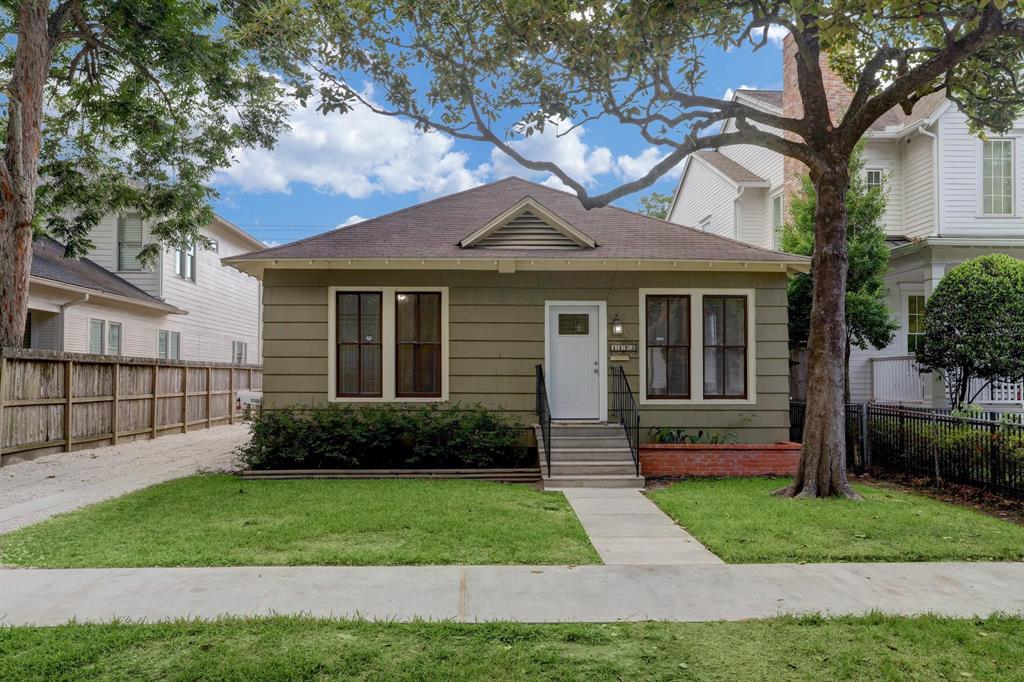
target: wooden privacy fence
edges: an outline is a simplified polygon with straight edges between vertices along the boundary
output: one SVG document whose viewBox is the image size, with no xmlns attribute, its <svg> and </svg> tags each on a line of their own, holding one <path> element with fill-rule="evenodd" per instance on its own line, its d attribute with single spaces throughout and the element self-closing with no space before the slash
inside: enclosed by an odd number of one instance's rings
<svg viewBox="0 0 1024 682">
<path fill-rule="evenodd" d="M 263 369 L 259 366 L 121 357 L 9 348 L 0 349 L 0 455 L 26 455 L 83 449 L 235 422 L 240 413 L 234 397 L 239 390 L 261 391 Z"/>
</svg>

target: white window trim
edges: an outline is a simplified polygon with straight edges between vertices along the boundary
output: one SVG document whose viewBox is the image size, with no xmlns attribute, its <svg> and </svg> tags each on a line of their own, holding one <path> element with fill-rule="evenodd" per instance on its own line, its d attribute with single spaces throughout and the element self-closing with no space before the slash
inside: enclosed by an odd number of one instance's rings
<svg viewBox="0 0 1024 682">
<path fill-rule="evenodd" d="M 328 286 L 328 331 L 327 354 L 328 358 L 327 397 L 328 402 L 347 403 L 381 403 L 385 402 L 416 403 L 447 402 L 449 398 L 450 357 L 449 324 L 449 304 L 448 287 L 411 286 Z M 381 396 L 353 397 L 355 396 L 336 396 L 336 301 L 338 292 L 380 292 L 382 296 L 381 315 L 381 360 L 382 364 L 381 381 Z M 403 293 L 437 292 L 441 293 L 441 397 L 396 397 L 396 294 Z"/>
<path fill-rule="evenodd" d="M 107 321 L 105 325 L 104 336 L 104 354 L 107 354 L 119 356 L 123 355 L 124 337 L 124 328 L 123 323 L 116 321 Z M 115 325 L 119 328 L 118 339 L 119 351 L 115 354 L 110 351 L 109 335 L 111 330 Z"/>
<path fill-rule="evenodd" d="M 683 405 L 753 405 L 757 403 L 756 377 L 757 373 L 756 328 L 756 298 L 754 289 L 730 288 L 685 289 L 673 288 L 640 288 L 638 306 L 639 333 L 638 354 L 639 366 L 639 403 L 646 406 Z M 647 348 L 646 337 L 646 299 L 647 295 L 673 295 L 690 296 L 690 399 L 651 399 L 647 398 L 646 373 Z M 746 296 L 747 302 L 747 397 L 743 399 L 729 398 L 704 398 L 703 387 L 703 296 Z"/>
<path fill-rule="evenodd" d="M 106 337 L 107 329 L 107 323 L 105 320 L 97 318 L 88 318 L 87 336 L 86 338 L 87 344 L 87 349 L 90 354 L 106 355 L 107 341 Z M 100 342 L 100 350 L 94 353 L 91 348 L 91 342 L 92 334 L 91 330 L 94 322 L 98 322 L 101 327 Z"/>
<path fill-rule="evenodd" d="M 876 186 L 881 188 L 884 187 L 886 177 L 885 170 L 881 168 L 874 167 L 872 168 L 865 168 L 863 177 L 865 186 L 872 187 L 868 178 L 871 173 L 879 173 L 880 184 Z"/>
<path fill-rule="evenodd" d="M 551 336 L 553 331 L 550 327 L 551 306 L 598 306 L 599 384 L 599 397 L 598 420 L 604 419 L 608 413 L 608 337 L 607 301 L 600 300 L 580 301 L 546 300 L 544 307 L 544 346 L 545 390 L 550 394 L 551 360 Z"/>
<path fill-rule="evenodd" d="M 1012 220 L 1020 218 L 1019 209 L 1020 175 L 1018 171 L 1018 145 L 1016 137 L 1002 136 L 998 137 L 989 137 L 987 141 L 999 141 L 1003 140 L 1011 142 L 1011 169 L 1012 186 L 1011 190 L 1012 210 L 1009 214 L 997 213 L 986 213 L 984 209 L 984 152 L 985 140 L 977 140 L 977 188 L 976 197 L 977 201 L 976 212 L 978 218 L 1001 220 Z"/>
<path fill-rule="evenodd" d="M 701 232 L 710 233 L 711 231 L 711 223 L 713 214 L 709 214 L 701 219 L 698 224 L 698 228 Z"/>
<path fill-rule="evenodd" d="M 916 353 L 909 351 L 909 338 L 910 334 L 909 325 L 909 297 L 924 297 L 927 303 L 927 297 L 925 293 L 923 285 L 905 286 L 901 285 L 901 335 L 902 337 L 900 347 L 901 355 L 914 356 Z"/>
<path fill-rule="evenodd" d="M 181 339 L 180 332 L 164 329 L 157 329 L 156 354 L 157 359 L 176 360 L 181 360 Z M 165 358 L 160 358 L 159 353 L 159 340 L 161 332 L 167 334 L 167 346 Z M 172 345 L 171 341 L 175 334 L 178 338 L 178 351 L 177 355 L 173 357 L 171 355 Z"/>
</svg>

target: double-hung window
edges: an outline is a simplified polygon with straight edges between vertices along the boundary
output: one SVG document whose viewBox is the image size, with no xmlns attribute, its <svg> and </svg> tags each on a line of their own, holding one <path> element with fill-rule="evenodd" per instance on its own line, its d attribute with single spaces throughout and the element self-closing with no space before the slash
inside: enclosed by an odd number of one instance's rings
<svg viewBox="0 0 1024 682">
<path fill-rule="evenodd" d="M 881 189 L 883 186 L 884 178 L 882 169 L 866 169 L 864 178 L 866 187 L 870 189 Z"/>
<path fill-rule="evenodd" d="M 232 341 L 232 362 L 235 364 L 246 364 L 247 360 L 247 342 L 237 341 Z"/>
<path fill-rule="evenodd" d="M 447 394 L 446 366 L 447 320 L 446 310 L 447 294 L 445 289 L 382 287 L 378 289 L 347 289 L 339 287 L 331 290 L 330 304 L 333 316 L 330 334 L 332 345 L 330 363 L 333 374 L 330 398 L 338 401 L 395 400 L 426 401 L 445 398 Z"/>
<path fill-rule="evenodd" d="M 158 358 L 175 360 L 180 359 L 180 333 L 163 330 L 158 330 Z"/>
<path fill-rule="evenodd" d="M 1014 141 L 1010 139 L 991 139 L 983 142 L 982 159 L 982 211 L 985 215 L 1002 216 L 1014 215 Z"/>
<path fill-rule="evenodd" d="M 121 216 L 118 220 L 118 270 L 124 272 L 143 271 L 143 264 L 138 258 L 143 246 L 143 225 L 141 216 L 136 214 Z"/>
<path fill-rule="evenodd" d="M 907 353 L 916 353 L 920 340 L 924 335 L 924 322 L 926 302 L 925 296 L 916 294 L 907 296 Z"/>
<path fill-rule="evenodd" d="M 121 355 L 122 335 L 122 327 L 121 323 L 115 322 L 107 322 L 107 337 L 106 354 L 111 355 Z"/>
<path fill-rule="evenodd" d="M 398 292 L 396 296 L 396 397 L 439 397 L 441 393 L 441 296 L 439 292 L 416 293 Z"/>
<path fill-rule="evenodd" d="M 381 397 L 382 376 L 382 292 L 341 292 L 337 294 L 336 347 L 336 394 L 340 396 L 363 397 Z"/>
<path fill-rule="evenodd" d="M 89 319 L 88 352 L 92 354 L 104 354 L 105 321 L 98 319 Z"/>
<path fill-rule="evenodd" d="M 690 297 L 683 295 L 651 295 L 646 297 L 646 368 L 647 376 L 646 391 L 648 399 L 689 398 L 690 391 Z"/>
<path fill-rule="evenodd" d="M 188 248 L 179 248 L 175 249 L 175 262 L 174 271 L 176 276 L 194 282 L 196 281 L 196 244 L 192 243 Z"/>
<path fill-rule="evenodd" d="M 703 334 L 704 398 L 747 398 L 747 296 L 703 296 Z"/>
</svg>

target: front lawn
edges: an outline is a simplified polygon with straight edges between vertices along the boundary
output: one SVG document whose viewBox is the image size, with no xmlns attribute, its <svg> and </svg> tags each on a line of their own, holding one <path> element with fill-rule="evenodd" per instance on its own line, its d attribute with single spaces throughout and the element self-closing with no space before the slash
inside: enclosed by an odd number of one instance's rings
<svg viewBox="0 0 1024 682">
<path fill-rule="evenodd" d="M 563 494 L 542 492 L 525 486 L 473 481 L 376 480 L 341 481 L 335 480 L 244 481 L 229 475 L 203 475 L 161 484 L 0 536 L 0 562 L 21 566 L 55 567 L 231 566 L 250 565 L 598 564 L 599 559 Z"/>
<path fill-rule="evenodd" d="M 51 628 L 0 628 L 0 665 L 6 680 L 180 679 L 185 680 L 515 680 L 526 679 L 563 680 L 964 680 L 1021 680 L 1024 655 L 1024 622 L 1019 617 L 972 620 L 870 616 L 829 620 L 788 618 L 731 623 L 560 624 L 555 625 L 422 623 L 405 624 L 315 620 L 288 617 L 151 624 L 69 625 Z"/>
<path fill-rule="evenodd" d="M 772 496 L 771 492 L 789 483 L 786 479 L 738 478 L 684 481 L 650 493 L 650 499 L 722 559 L 734 563 L 815 562 L 847 561 L 854 562 L 980 560 L 1024 560 L 1024 527 L 923 496 L 880 487 L 856 485 L 855 489 L 865 498 L 863 502 L 833 499 L 819 500 L 794 500 Z"/>
</svg>

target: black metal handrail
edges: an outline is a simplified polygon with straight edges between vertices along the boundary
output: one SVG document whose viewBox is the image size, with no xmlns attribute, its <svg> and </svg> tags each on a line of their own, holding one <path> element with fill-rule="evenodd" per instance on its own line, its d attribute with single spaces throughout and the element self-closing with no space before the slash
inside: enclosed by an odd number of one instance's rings
<svg viewBox="0 0 1024 682">
<path fill-rule="evenodd" d="M 617 364 L 612 371 L 611 399 L 612 398 L 611 412 L 624 427 L 631 451 L 637 476 L 640 476 L 639 449 L 640 419 L 639 410 L 622 366 Z"/>
<path fill-rule="evenodd" d="M 546 388 L 543 365 L 539 364 L 536 367 L 536 411 L 541 429 L 542 443 L 546 459 L 547 475 L 551 477 L 551 415 Z"/>
</svg>

